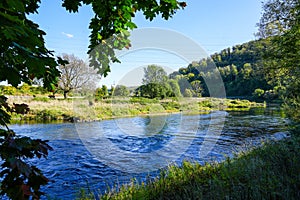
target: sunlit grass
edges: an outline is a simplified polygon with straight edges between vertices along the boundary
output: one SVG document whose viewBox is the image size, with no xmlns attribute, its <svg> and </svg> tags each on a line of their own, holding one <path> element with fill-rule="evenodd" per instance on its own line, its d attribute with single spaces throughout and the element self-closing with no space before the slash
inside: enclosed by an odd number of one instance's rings
<svg viewBox="0 0 300 200">
<path fill-rule="evenodd" d="M 30 111 L 29 113 L 23 116 L 14 114 L 12 115 L 15 120 L 64 120 L 73 121 L 73 118 L 84 121 L 108 119 L 119 117 L 127 117 L 141 115 L 148 115 L 170 113 L 181 112 L 189 114 L 197 114 L 214 110 L 248 110 L 253 107 L 263 107 L 266 105 L 244 100 L 232 100 L 212 98 L 177 98 L 160 100 L 143 98 L 121 98 L 105 99 L 101 101 L 94 101 L 93 99 L 83 98 L 71 98 L 66 100 L 62 99 L 51 99 L 44 96 L 30 97 L 23 96 L 17 97 L 9 97 L 9 102 L 12 106 L 13 103 L 25 103 L 29 105 Z"/>
<path fill-rule="evenodd" d="M 197 163 L 183 162 L 181 167 L 171 166 L 166 170 L 161 172 L 161 176 L 153 181 L 145 183 L 137 183 L 134 181 L 130 184 L 121 186 L 120 188 L 113 189 L 103 195 L 99 194 L 96 198 L 107 199 L 300 199 L 300 154 L 299 137 L 293 137 L 282 141 L 272 142 L 247 152 L 241 152 L 235 158 L 226 160 L 220 163 L 208 163 L 203 166 Z M 95 199 L 95 194 L 91 194 L 77 197 L 79 199 Z"/>
</svg>

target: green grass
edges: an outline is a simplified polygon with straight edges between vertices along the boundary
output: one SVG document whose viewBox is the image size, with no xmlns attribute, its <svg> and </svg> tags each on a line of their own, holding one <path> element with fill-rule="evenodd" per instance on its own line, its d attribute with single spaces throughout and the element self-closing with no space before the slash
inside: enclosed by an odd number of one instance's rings
<svg viewBox="0 0 300 200">
<path fill-rule="evenodd" d="M 49 102 L 50 100 L 50 98 L 45 96 L 37 96 L 35 97 L 31 100 L 36 101 Z"/>
<path fill-rule="evenodd" d="M 159 100 L 157 99 L 152 99 L 141 97 L 132 97 L 131 99 L 130 97 L 130 102 L 133 103 L 138 103 L 142 105 L 145 105 L 155 103 L 159 103 Z"/>
<path fill-rule="evenodd" d="M 125 117 L 141 115 L 158 114 L 177 112 L 182 112 L 191 114 L 195 114 L 212 111 L 213 110 L 248 110 L 252 107 L 262 107 L 266 105 L 262 104 L 259 104 L 245 100 L 233 100 L 210 98 L 190 98 L 168 99 L 160 100 L 134 97 L 130 98 L 121 98 L 105 99 L 101 101 L 92 101 L 89 99 L 82 98 L 74 99 L 50 99 L 44 96 L 33 97 L 9 97 L 9 101 L 11 105 L 14 103 L 25 103 L 29 105 L 30 111 L 29 113 L 23 116 L 12 114 L 13 121 L 23 121 L 34 120 L 39 121 L 48 120 L 69 120 L 75 117 L 84 120 L 96 120 L 109 119 L 119 117 Z"/>
<path fill-rule="evenodd" d="M 300 199 L 300 194 L 299 190 L 300 186 L 300 137 L 293 136 L 293 137 L 280 141 L 268 143 L 258 148 L 245 152 L 241 153 L 232 159 L 228 159 L 223 162 L 206 164 L 202 167 L 199 163 L 183 162 L 182 167 L 171 166 L 166 170 L 161 172 L 160 178 L 150 182 L 137 184 L 134 180 L 131 184 L 122 186 L 118 191 L 112 190 L 99 198 L 104 199 Z M 82 196 L 78 199 L 94 199 L 94 196 Z"/>
</svg>

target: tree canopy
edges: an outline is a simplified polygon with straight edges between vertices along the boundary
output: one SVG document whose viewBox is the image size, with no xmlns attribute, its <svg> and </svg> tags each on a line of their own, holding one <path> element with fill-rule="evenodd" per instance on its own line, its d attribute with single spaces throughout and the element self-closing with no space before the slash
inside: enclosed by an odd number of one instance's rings
<svg viewBox="0 0 300 200">
<path fill-rule="evenodd" d="M 45 86 L 50 88 L 52 83 L 56 81 L 56 77 L 60 75 L 56 67 L 59 64 L 63 64 L 62 59 L 54 57 L 53 51 L 48 50 L 45 46 L 44 36 L 47 34 L 39 28 L 39 25 L 28 19 L 28 15 L 38 12 L 40 0 L 27 0 L 23 1 L 15 0 L 5 0 L 0 3 L 0 22 L 1 26 L 0 33 L 0 81 L 7 81 L 15 87 L 22 82 L 31 83 L 34 78 L 43 78 Z M 102 75 L 106 76 L 109 71 L 109 61 L 116 61 L 114 50 L 130 46 L 128 38 L 129 34 L 125 31 L 131 30 L 137 27 L 132 21 L 136 12 L 141 11 L 147 19 L 151 20 L 160 15 L 165 19 L 173 16 L 177 10 L 186 6 L 185 2 L 178 2 L 175 0 L 162 0 L 159 2 L 151 0 L 128 0 L 110 1 L 102 0 L 98 1 L 94 0 L 64 0 L 62 4 L 68 12 L 78 12 L 80 6 L 84 5 L 91 5 L 95 14 L 91 20 L 89 28 L 91 29 L 89 50 L 91 62 L 91 66 L 98 68 L 98 72 Z M 98 45 L 101 47 L 101 51 L 94 51 Z"/>
<path fill-rule="evenodd" d="M 45 47 L 44 37 L 46 33 L 40 29 L 38 25 L 27 18 L 27 15 L 37 12 L 39 0 L 31 1 L 6 0 L 8 1 L 1 1 L 0 6 L 0 22 L 1 26 L 0 33 L 0 81 L 6 81 L 11 85 L 16 86 L 22 82 L 28 83 L 30 84 L 34 78 L 41 79 L 42 77 L 45 87 L 51 87 L 51 83 L 55 82 L 57 76 L 59 76 L 59 72 L 56 66 L 63 61 L 59 58 L 55 59 L 52 52 Z"/>
<path fill-rule="evenodd" d="M 294 119 L 300 121 L 300 116 L 299 112 L 295 112 L 295 110 L 299 110 L 300 106 L 300 57 L 299 58 L 300 52 L 300 0 L 269 0 L 264 5 L 263 15 L 258 25 L 259 27 L 259 31 L 258 35 L 269 40 L 271 44 L 264 54 L 264 66 L 268 76 L 281 87 L 285 87 L 287 92 L 283 95 L 286 99 L 286 107 L 290 116 Z"/>
<path fill-rule="evenodd" d="M 160 66 L 152 64 L 144 68 L 144 77 L 142 81 L 142 86 L 138 87 L 135 91 L 137 96 L 145 97 L 150 98 L 160 98 L 162 99 L 166 97 L 174 96 L 174 93 L 171 91 L 172 89 L 169 83 L 168 84 L 168 79 L 166 71 Z"/>
<path fill-rule="evenodd" d="M 167 79 L 167 74 L 165 70 L 161 67 L 157 65 L 150 65 L 144 68 L 144 73 L 143 84 L 156 83 L 164 83 Z"/>
<path fill-rule="evenodd" d="M 219 52 L 212 55 L 208 58 L 203 59 L 197 62 L 190 63 L 187 67 L 180 68 L 179 70 L 172 73 L 169 77 L 177 80 L 180 86 L 181 93 L 190 95 L 190 91 L 195 96 L 209 96 L 209 92 L 205 80 L 213 79 L 216 73 L 220 73 L 225 87 L 227 96 L 251 96 L 255 89 L 271 90 L 277 85 L 274 83 L 268 82 L 263 72 L 262 65 L 262 55 L 270 45 L 266 40 L 262 39 L 261 40 L 253 41 L 227 48 Z M 187 88 L 189 92 L 185 92 Z"/>
<path fill-rule="evenodd" d="M 114 89 L 114 90 L 112 94 L 114 96 L 122 96 L 124 97 L 129 95 L 130 93 L 126 86 L 122 85 L 117 85 Z"/>
</svg>

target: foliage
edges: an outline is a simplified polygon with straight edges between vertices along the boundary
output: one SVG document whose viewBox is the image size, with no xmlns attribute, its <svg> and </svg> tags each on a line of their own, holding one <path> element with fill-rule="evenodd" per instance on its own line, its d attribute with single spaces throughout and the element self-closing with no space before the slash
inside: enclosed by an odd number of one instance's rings
<svg viewBox="0 0 300 200">
<path fill-rule="evenodd" d="M 167 81 L 167 74 L 163 68 L 159 66 L 155 65 L 150 65 L 144 68 L 144 73 L 143 84 L 146 85 L 150 83 L 159 83 L 161 84 Z"/>
<path fill-rule="evenodd" d="M 118 85 L 114 88 L 113 95 L 114 96 L 129 96 L 130 92 L 129 94 L 129 91 L 126 86 L 122 85 Z"/>
<path fill-rule="evenodd" d="M 1 94 L 6 95 L 16 95 L 17 93 L 17 88 L 10 86 L 2 86 L 1 90 Z"/>
<path fill-rule="evenodd" d="M 300 122 L 300 111 L 299 113 L 300 105 L 300 97 L 298 96 L 294 98 L 288 98 L 284 99 L 284 101 L 283 108 L 285 109 L 285 113 L 295 121 L 298 122 Z"/>
<path fill-rule="evenodd" d="M 102 85 L 102 86 L 101 88 L 97 88 L 95 92 L 95 95 L 96 99 L 102 99 L 108 96 L 109 95 L 107 86 L 106 85 Z"/>
<path fill-rule="evenodd" d="M 250 108 L 251 106 L 251 102 L 247 100 L 229 100 L 225 102 L 225 105 L 229 108 Z"/>
<path fill-rule="evenodd" d="M 193 91 L 193 92 L 196 97 L 200 97 L 202 96 L 201 92 L 202 94 L 202 90 L 201 81 L 197 80 L 193 81 L 192 80 L 191 84 Z"/>
<path fill-rule="evenodd" d="M 179 76 L 178 75 L 177 80 L 180 90 L 180 92 L 183 96 L 184 94 L 186 89 L 192 90 L 191 84 L 189 82 L 188 78 L 184 76 Z"/>
<path fill-rule="evenodd" d="M 212 57 L 203 59 L 198 62 L 194 62 L 190 64 L 185 68 L 181 68 L 176 72 L 173 73 L 168 77 L 177 79 L 181 89 L 181 93 L 184 94 L 185 90 L 188 89 L 192 90 L 194 96 L 209 96 L 209 92 L 207 87 L 205 81 L 213 79 L 217 73 L 220 73 L 226 90 L 227 96 L 252 96 L 255 89 L 260 88 L 264 90 L 269 90 L 276 86 L 276 84 L 268 81 L 265 75 L 264 75 L 261 62 L 263 53 L 268 46 L 269 48 L 269 43 L 265 40 L 260 40 L 256 41 L 253 41 L 222 50 L 220 53 L 216 53 L 211 56 Z"/>
<path fill-rule="evenodd" d="M 276 83 L 279 88 L 283 88 L 287 92 L 283 95 L 287 101 L 285 107 L 291 115 L 294 111 L 294 105 L 300 105 L 299 99 L 300 89 L 300 60 L 299 56 L 300 50 L 299 46 L 300 42 L 300 2 L 297 0 L 289 0 L 285 1 L 281 0 L 269 0 L 264 5 L 263 15 L 258 25 L 259 27 L 259 31 L 258 35 L 263 38 L 266 38 L 271 44 L 269 48 L 265 51 L 264 58 L 264 62 L 265 72 L 272 81 Z M 286 106 L 291 102 L 291 107 Z M 298 120 L 298 117 L 293 119 Z"/>
<path fill-rule="evenodd" d="M 253 94 L 254 98 L 258 99 L 263 97 L 263 96 L 265 92 L 265 91 L 259 88 L 255 89 L 255 90 Z"/>
<path fill-rule="evenodd" d="M 203 100 L 205 101 L 200 101 L 199 104 L 200 107 L 205 107 L 212 108 L 213 106 L 212 101 L 208 100 Z"/>
<path fill-rule="evenodd" d="M 38 4 L 39 1 L 21 1 L 14 0 L 10 1 L 4 1 L 0 3 L 0 20 L 1 24 L 0 35 L 0 44 L 1 42 L 0 53 L 1 58 L 0 65 L 0 81 L 6 81 L 10 84 L 16 87 L 22 82 L 30 84 L 35 79 L 43 79 L 44 87 L 51 88 L 51 84 L 56 82 L 56 77 L 60 74 L 56 67 L 58 62 L 63 63 L 61 59 L 56 60 L 53 56 L 51 51 L 47 50 L 44 44 L 44 38 L 45 32 L 39 29 L 39 26 L 27 18 L 28 15 L 37 12 Z"/>
<path fill-rule="evenodd" d="M 29 85 L 25 83 L 23 85 L 22 83 L 22 87 L 21 85 L 19 89 L 22 94 L 31 94 L 30 85 Z"/>
<path fill-rule="evenodd" d="M 111 86 L 111 88 L 109 92 L 109 95 L 112 96 L 114 92 L 115 88 L 116 87 Z"/>
<path fill-rule="evenodd" d="M 40 86 L 35 86 L 29 85 L 25 83 L 20 86 L 16 88 L 16 87 L 11 86 L 7 85 L 0 85 L 0 94 L 5 95 L 34 95 L 45 94 L 50 93 L 44 87 Z"/>
<path fill-rule="evenodd" d="M 137 92 L 138 96 L 150 98 L 159 98 L 163 99 L 167 97 L 173 97 L 174 95 L 174 94 L 169 87 L 165 86 L 164 84 L 156 83 L 148 83 L 150 84 L 143 85 L 136 89 L 136 94 Z"/>
<path fill-rule="evenodd" d="M 185 89 L 183 96 L 186 97 L 192 97 L 193 95 L 193 93 L 191 89 Z"/>
<path fill-rule="evenodd" d="M 6 195 L 12 199 L 26 199 L 31 196 L 37 199 L 43 194 L 40 190 L 40 186 L 48 183 L 48 180 L 37 167 L 29 164 L 26 160 L 35 157 L 39 158 L 48 156 L 48 151 L 53 149 L 46 143 L 48 142 L 37 139 L 34 140 L 28 137 L 21 137 L 16 135 L 13 130 L 9 129 L 6 125 L 10 120 L 10 115 L 7 113 L 13 111 L 11 107 L 7 103 L 7 98 L 3 96 L 0 96 L 0 114 L 1 118 L 0 125 L 6 127 L 6 129 L 0 129 L 0 154 L 2 162 L 1 167 L 2 167 L 0 175 L 2 182 L 0 195 Z"/>
<path fill-rule="evenodd" d="M 174 94 L 175 97 L 181 97 L 182 95 L 180 91 L 180 87 L 177 80 L 171 79 L 170 80 L 169 78 L 168 83 L 170 87 L 170 88 Z"/>
<path fill-rule="evenodd" d="M 166 111 L 179 111 L 181 106 L 179 102 L 175 101 L 164 101 L 166 102 L 161 102 L 161 104 L 164 108 Z"/>
<path fill-rule="evenodd" d="M 137 12 L 142 12 L 146 19 L 153 20 L 157 15 L 161 15 L 166 20 L 170 18 L 177 10 L 186 6 L 186 3 L 173 0 L 163 0 L 159 1 L 147 0 L 133 0 L 111 1 L 102 0 L 98 1 L 92 0 L 64 0 L 63 5 L 69 12 L 78 12 L 79 8 L 84 4 L 92 6 L 95 13 L 95 15 L 91 20 L 89 27 L 91 30 L 89 50 L 90 60 L 90 66 L 98 68 L 98 72 L 106 76 L 110 70 L 109 62 L 111 60 L 115 62 L 119 60 L 115 56 L 114 50 L 117 49 L 129 48 L 130 47 L 128 30 L 131 30 L 137 27 L 135 23 L 131 20 Z"/>
<path fill-rule="evenodd" d="M 261 18 L 259 24 L 258 22 L 259 32 L 256 34 L 261 38 L 267 38 L 271 36 L 279 36 L 283 34 L 292 27 L 297 24 L 298 17 L 299 13 L 297 9 L 299 9 L 299 4 L 298 0 L 269 0 L 264 3 L 263 8 L 263 14 Z"/>
</svg>

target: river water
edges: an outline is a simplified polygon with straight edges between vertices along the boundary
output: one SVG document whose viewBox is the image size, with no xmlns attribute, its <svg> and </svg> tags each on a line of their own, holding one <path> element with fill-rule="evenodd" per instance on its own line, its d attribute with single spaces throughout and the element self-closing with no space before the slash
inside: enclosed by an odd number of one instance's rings
<svg viewBox="0 0 300 200">
<path fill-rule="evenodd" d="M 51 197 L 62 199 L 74 199 L 81 188 L 89 189 L 95 193 L 104 193 L 108 187 L 117 187 L 124 183 L 128 183 L 133 178 L 140 182 L 148 180 L 160 174 L 158 170 L 164 168 L 171 164 L 180 165 L 183 160 L 195 161 L 199 163 L 221 161 L 227 156 L 231 157 L 238 152 L 261 144 L 267 140 L 278 140 L 288 136 L 287 128 L 289 121 L 283 117 L 277 109 L 268 108 L 266 109 L 253 109 L 249 111 L 237 112 L 216 111 L 208 114 L 196 115 L 190 115 L 176 114 L 156 116 L 136 117 L 85 123 L 15 124 L 10 126 L 17 134 L 48 140 L 54 151 L 50 152 L 47 159 L 35 160 L 30 161 L 38 166 L 51 181 L 43 190 Z"/>
</svg>

